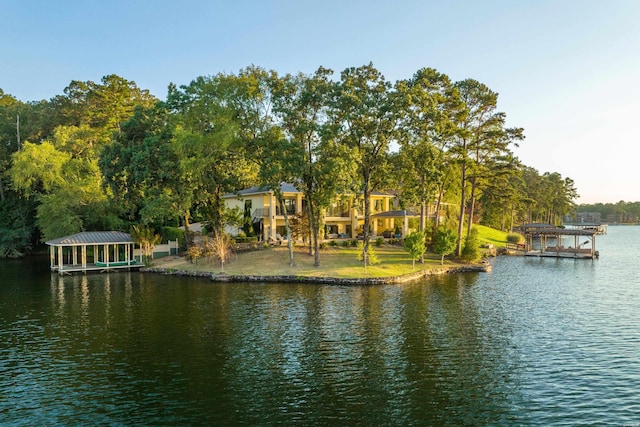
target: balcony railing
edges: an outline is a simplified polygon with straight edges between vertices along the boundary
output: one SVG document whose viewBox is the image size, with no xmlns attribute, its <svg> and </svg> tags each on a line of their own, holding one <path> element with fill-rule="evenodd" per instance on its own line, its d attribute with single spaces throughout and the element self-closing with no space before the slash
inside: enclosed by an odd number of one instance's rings
<svg viewBox="0 0 640 427">
<path fill-rule="evenodd" d="M 336 217 L 349 218 L 351 213 L 347 210 L 341 211 L 343 210 L 333 210 L 331 209 L 326 212 L 326 217 Z"/>
<path fill-rule="evenodd" d="M 292 207 L 286 207 L 286 211 L 287 215 L 296 215 L 295 206 L 290 206 Z M 279 206 L 276 206 L 276 215 L 278 216 L 283 215 L 282 211 Z"/>
<path fill-rule="evenodd" d="M 266 207 L 268 208 L 258 208 L 253 211 L 252 217 L 255 218 L 263 218 L 270 217 L 270 208 Z"/>
</svg>

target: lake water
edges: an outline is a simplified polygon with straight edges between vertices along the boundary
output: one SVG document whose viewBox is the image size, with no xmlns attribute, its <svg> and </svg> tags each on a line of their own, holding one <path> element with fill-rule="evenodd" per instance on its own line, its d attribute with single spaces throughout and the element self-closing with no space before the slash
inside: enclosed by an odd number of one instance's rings
<svg viewBox="0 0 640 427">
<path fill-rule="evenodd" d="M 494 258 L 492 272 L 446 276 L 404 286 L 335 286 L 272 284 L 221 284 L 199 279 L 127 273 L 62 277 L 49 273 L 47 258 L 0 262 L 0 425 L 555 425 L 639 425 L 640 413 L 640 227 L 609 227 L 608 235 L 596 237 L 599 260 L 547 259 L 508 257 Z"/>
</svg>

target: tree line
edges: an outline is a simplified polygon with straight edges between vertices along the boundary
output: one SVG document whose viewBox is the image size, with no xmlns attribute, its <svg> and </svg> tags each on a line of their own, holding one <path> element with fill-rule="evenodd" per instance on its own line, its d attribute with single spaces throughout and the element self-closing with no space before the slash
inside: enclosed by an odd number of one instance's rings
<svg viewBox="0 0 640 427">
<path fill-rule="evenodd" d="M 157 229 L 205 220 L 216 235 L 221 233 L 232 215 L 225 207 L 223 195 L 257 184 L 272 189 L 285 214 L 280 182 L 292 182 L 304 193 L 310 250 L 319 266 L 322 214 L 341 194 L 363 198 L 363 258 L 367 262 L 371 226 L 370 207 L 372 191 L 397 191 L 400 208 L 414 207 L 420 211 L 419 231 L 430 237 L 441 226 L 455 231 L 457 238 L 456 252 L 459 256 L 475 222 L 506 230 L 521 222 L 558 222 L 573 209 L 577 193 L 572 180 L 557 173 L 542 173 L 519 162 L 512 150 L 524 137 L 523 129 L 506 127 L 506 114 L 498 110 L 498 94 L 473 78 L 453 83 L 448 76 L 431 68 L 423 68 L 408 78 L 391 83 L 371 64 L 346 69 L 338 74 L 321 66 L 312 74 L 282 74 L 253 65 L 234 73 L 199 76 L 186 85 L 169 84 L 166 100 L 160 100 L 131 81 L 115 75 L 104 76 L 100 83 L 72 81 L 62 94 L 47 100 L 26 103 L 0 91 L 0 256 L 17 256 L 30 252 L 39 242 L 85 230 L 130 230 L 133 225 Z M 455 204 L 458 208 L 445 218 L 427 223 L 427 205 Z"/>
<path fill-rule="evenodd" d="M 596 212 L 600 213 L 602 222 L 606 222 L 610 221 L 620 223 L 640 223 L 640 202 L 627 202 L 622 200 L 615 203 L 605 203 L 581 204 L 577 206 L 577 212 Z"/>
</svg>

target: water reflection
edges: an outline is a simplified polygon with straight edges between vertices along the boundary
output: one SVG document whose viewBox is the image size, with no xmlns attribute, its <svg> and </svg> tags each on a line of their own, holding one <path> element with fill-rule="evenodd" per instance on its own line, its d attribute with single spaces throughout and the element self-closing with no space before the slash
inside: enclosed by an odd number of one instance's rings
<svg viewBox="0 0 640 427">
<path fill-rule="evenodd" d="M 126 273 L 69 276 L 45 275 L 27 285 L 0 286 L 0 419 L 11 424 L 27 418 L 35 424 L 94 424 L 263 425 L 286 424 L 319 425 L 480 425 L 528 424 L 557 425 L 572 417 L 584 425 L 605 420 L 605 408 L 613 408 L 617 420 L 628 421 L 637 408 L 633 385 L 640 377 L 637 355 L 640 350 L 640 295 L 634 286 L 621 286 L 611 275 L 606 283 L 617 292 L 595 283 L 603 273 L 596 262 L 501 258 L 491 273 L 438 277 L 404 286 L 341 287 L 280 284 L 220 284 L 204 280 Z"/>
</svg>

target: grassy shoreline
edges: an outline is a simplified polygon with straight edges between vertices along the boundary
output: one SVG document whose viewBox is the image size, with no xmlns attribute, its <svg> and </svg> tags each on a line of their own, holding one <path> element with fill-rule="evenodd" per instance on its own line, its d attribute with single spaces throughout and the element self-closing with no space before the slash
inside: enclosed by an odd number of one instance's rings
<svg viewBox="0 0 640 427">
<path fill-rule="evenodd" d="M 293 279 L 319 282 L 326 281 L 362 281 L 366 283 L 400 282 L 416 280 L 427 275 L 466 271 L 487 271 L 488 265 L 482 262 L 469 264 L 447 259 L 442 264 L 440 255 L 429 253 L 425 254 L 424 263 L 416 262 L 414 267 L 408 253 L 400 246 L 385 244 L 374 248 L 380 262 L 365 269 L 358 257 L 359 249 L 353 247 L 331 246 L 321 250 L 319 268 L 313 265 L 314 260 L 306 247 L 294 247 L 294 266 L 289 266 L 289 258 L 288 249 L 284 246 L 270 247 L 236 254 L 226 263 L 223 270 L 217 261 L 201 259 L 196 263 L 189 262 L 185 257 L 173 256 L 154 260 L 151 268 L 146 270 L 152 272 L 212 277 L 221 280 L 256 280 L 260 278 Z M 506 242 L 506 233 L 485 227 L 479 227 L 479 241 L 484 244 L 492 244 L 496 247 L 504 246 Z"/>
</svg>

